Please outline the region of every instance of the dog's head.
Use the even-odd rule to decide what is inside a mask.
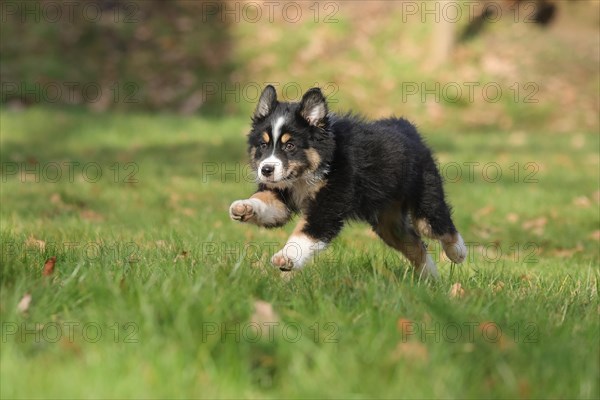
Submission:
[[[333,138],[329,130],[329,123],[327,103],[320,89],[312,88],[305,93],[299,103],[278,102],[275,88],[269,84],[262,92],[252,119],[252,129],[249,135],[249,149],[251,164],[257,175],[258,181],[269,186],[282,188],[291,186],[294,182],[300,179],[312,180],[321,179],[326,170],[333,153],[334,143]]]

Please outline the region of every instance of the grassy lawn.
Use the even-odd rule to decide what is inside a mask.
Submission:
[[[465,265],[453,266],[439,255],[439,247],[430,244],[442,276],[438,283],[416,282],[406,261],[379,242],[364,224],[351,224],[318,260],[292,276],[270,268],[269,257],[283,245],[294,224],[275,231],[230,222],[227,211],[230,202],[251,195],[254,185],[247,177],[244,135],[248,127],[248,116],[218,119],[166,116],[101,114],[33,108],[20,112],[1,110],[1,234],[2,252],[0,314],[2,322],[1,391],[2,398],[246,397],[427,398],[599,398],[599,202],[599,136],[590,130],[560,135],[546,131],[466,133],[446,127],[424,132],[438,156],[457,225],[469,244],[470,256]],[[55,256],[54,272],[44,277],[44,262]]]

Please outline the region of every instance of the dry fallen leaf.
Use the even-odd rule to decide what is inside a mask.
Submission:
[[[589,237],[594,240],[599,241],[600,241],[600,230],[597,230],[593,232],[592,233]]]
[[[491,321],[487,321],[485,322],[481,322],[478,327],[480,332],[482,336],[487,342],[496,344],[500,350],[504,351],[510,349],[515,345],[505,338],[506,335],[502,335],[502,329],[495,322]]]
[[[547,218],[545,217],[540,217],[534,219],[523,222],[522,227],[524,229],[530,231],[535,234],[537,235],[541,235],[544,233],[546,224],[547,224]]]
[[[25,242],[25,246],[29,248],[35,247],[39,249],[40,251],[44,251],[46,244],[46,242],[42,240],[37,239],[32,235],[30,235]]]
[[[492,289],[494,293],[498,293],[498,292],[502,291],[505,285],[504,282],[500,281],[497,282],[497,283],[493,285]]]
[[[581,244],[577,244],[576,248],[566,249],[563,248],[552,251],[552,254],[558,257],[562,257],[562,258],[566,257],[570,257],[574,255],[576,253],[580,252],[584,250],[583,246]]]
[[[173,261],[173,263],[175,263],[180,259],[185,259],[187,257],[188,253],[187,251],[183,251],[175,257]]]
[[[461,283],[458,283],[458,282],[453,284],[450,290],[449,296],[452,298],[463,298],[465,295],[465,291],[462,287]]]
[[[31,294],[28,293],[27,292],[19,302],[17,306],[17,310],[22,313],[25,313],[28,309],[30,305],[32,297]]]
[[[399,342],[392,354],[392,358],[396,360],[405,359],[413,362],[417,361],[424,362],[428,360],[428,349],[423,343],[415,341],[409,341],[405,342]]]
[[[254,301],[254,312],[251,318],[251,323],[261,324],[274,322],[278,322],[279,318],[273,309],[272,305],[270,303],[260,300]]]
[[[100,214],[92,210],[82,210],[80,213],[80,217],[85,220],[96,222],[100,222],[104,220],[104,217]]]
[[[507,221],[514,223],[518,221],[519,219],[519,218],[518,214],[514,213],[508,213],[506,217]]]
[[[56,256],[53,256],[46,260],[43,271],[43,276],[47,276],[51,275],[54,271],[54,269],[56,261]]]
[[[412,328],[411,330],[412,322],[412,321],[408,319],[403,318],[399,318],[397,322],[397,328],[400,333],[404,335],[408,333],[408,334],[412,334]]]
[[[62,204],[62,200],[60,194],[56,193],[55,193],[51,195],[50,200],[51,203],[56,205],[60,205]]]
[[[496,208],[492,205],[488,205],[476,211],[475,211],[474,215],[477,217],[481,217],[486,216],[492,213],[495,209]]]
[[[591,206],[591,201],[588,197],[584,196],[580,196],[573,199],[573,204],[578,207],[582,208],[586,208],[590,206]]]

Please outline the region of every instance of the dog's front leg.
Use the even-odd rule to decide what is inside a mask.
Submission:
[[[280,194],[271,190],[262,190],[257,192],[248,199],[234,201],[231,205],[229,211],[230,217],[234,220],[253,223],[259,226],[268,227],[275,227],[284,225],[291,218],[291,212],[283,200]]]
[[[271,260],[272,264],[284,271],[289,271],[295,269],[300,269],[307,263],[313,259],[318,253],[326,248],[329,243],[339,232],[342,226],[342,222],[332,223],[328,224],[323,221],[313,221],[303,217],[298,223],[292,234],[283,248],[274,255]],[[327,225],[327,230],[322,228]]]

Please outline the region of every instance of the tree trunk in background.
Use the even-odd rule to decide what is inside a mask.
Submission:
[[[431,46],[430,60],[427,66],[428,69],[433,69],[439,67],[449,59],[455,41],[454,37],[455,33],[456,23],[448,20],[441,11],[443,8],[443,1],[436,1],[437,5],[436,10],[439,10],[439,22],[434,24]]]

